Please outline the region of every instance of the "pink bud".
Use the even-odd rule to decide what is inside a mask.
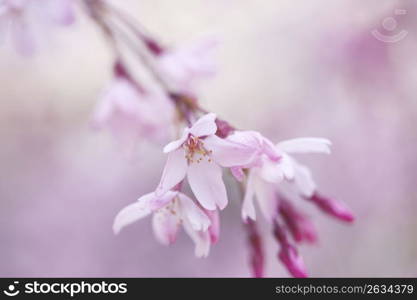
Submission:
[[[163,54],[164,50],[156,41],[147,37],[143,37],[144,42],[146,46],[151,53],[156,56],[159,56]]]
[[[264,274],[264,256],[261,236],[259,234],[257,230],[255,222],[251,220],[247,220],[249,221],[244,225],[248,233],[249,243],[251,254],[250,262],[251,264],[253,277],[258,278],[262,278]]]
[[[291,245],[288,239],[287,233],[285,228],[279,224],[276,219],[274,222],[274,235],[279,244],[280,244],[281,248],[277,256],[287,269],[290,274],[294,277],[303,278],[308,276],[304,262],[301,256],[299,256],[297,251],[295,247]]]
[[[312,243],[317,240],[317,234],[314,225],[308,218],[298,211],[296,209],[291,203],[281,198],[279,206],[279,212],[287,225],[289,230],[295,241],[300,242],[304,241]]]
[[[355,218],[352,212],[347,206],[342,203],[337,201],[330,198],[327,198],[322,196],[317,193],[313,194],[310,198],[306,198],[316,204],[320,209],[328,214],[341,220],[347,222],[353,222]]]
[[[286,267],[290,274],[294,277],[299,278],[303,278],[308,277],[305,265],[303,260],[301,256],[299,256],[297,251],[295,247],[289,244],[285,244],[287,245],[283,245],[278,255],[278,257],[281,261]]]

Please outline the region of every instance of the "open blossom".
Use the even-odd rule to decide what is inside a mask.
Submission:
[[[116,77],[100,98],[93,114],[92,123],[94,127],[101,129],[107,129],[123,144],[129,145],[144,137],[154,141],[162,141],[167,139],[171,122],[173,118],[173,108],[171,103],[165,95],[157,91],[141,91],[131,82],[127,79],[122,77]]]
[[[187,176],[188,182],[194,194],[201,205],[208,210],[215,210],[217,205],[221,210],[226,207],[228,200],[225,186],[222,177],[222,167],[231,167],[237,165],[242,165],[249,162],[253,154],[251,149],[242,144],[221,138],[215,135],[217,128],[215,114],[210,113],[205,115],[198,120],[190,127],[185,128],[181,138],[168,144],[164,148],[164,152],[168,154],[168,158],[158,187],[156,191],[157,194],[164,194],[180,182]]]
[[[216,67],[212,55],[213,50],[218,44],[217,40],[213,38],[207,38],[177,49],[171,49],[163,50],[157,57],[157,68],[169,85],[175,90],[185,93],[193,93],[195,88],[195,84],[198,80],[210,77],[214,75],[216,71]]]
[[[319,138],[301,138],[285,141],[274,145],[267,139],[258,133],[251,131],[238,131],[228,137],[228,139],[249,145],[257,150],[257,155],[254,156],[249,164],[232,168],[232,172],[238,179],[242,179],[242,169],[247,169],[248,174],[247,178],[246,189],[242,210],[242,216],[244,219],[248,218],[255,219],[256,215],[254,203],[254,197],[256,197],[261,210],[264,215],[268,220],[272,220],[275,216],[277,211],[277,202],[276,198],[277,184],[285,180],[291,183],[297,190],[299,194],[305,197],[311,197],[317,188],[312,178],[310,170],[306,167],[298,163],[289,153],[330,153],[330,143],[328,140]]]
[[[296,246],[289,239],[289,233],[296,243],[305,242],[315,242],[317,238],[316,230],[313,224],[307,216],[299,211],[293,204],[281,195],[280,190],[284,187],[280,184],[286,180],[299,196],[312,202],[324,212],[343,221],[353,222],[353,214],[346,206],[332,199],[321,196],[317,191],[317,187],[308,168],[293,158],[290,154],[303,153],[330,153],[330,141],[320,138],[300,138],[284,141],[274,145],[259,133],[252,131],[236,131],[226,138],[235,142],[241,143],[252,149],[253,156],[245,165],[237,165],[231,168],[232,173],[237,180],[242,181],[246,178],[246,188],[242,208],[242,217],[248,225],[256,219],[256,214],[254,202],[255,197],[263,216],[273,225],[275,238],[280,246],[278,257],[290,274],[296,277],[307,277],[307,272],[302,258],[298,253]],[[254,273],[258,274],[258,270],[262,268],[257,264],[253,264]]]
[[[140,197],[136,202],[125,207],[118,213],[114,221],[113,227],[113,231],[117,234],[126,226],[135,222],[153,213],[152,222],[154,233],[158,241],[165,245],[169,245],[175,242],[179,229],[181,225],[195,244],[195,255],[198,257],[205,257],[209,254],[210,246],[218,237],[218,219],[217,212],[212,212],[208,213],[196,205],[193,200],[181,192],[171,190],[160,196],[158,196],[153,192]]]
[[[74,19],[73,4],[73,0],[44,0],[40,1],[32,0],[0,0],[0,26],[3,33],[9,32],[14,45],[17,51],[22,54],[30,54],[35,50],[38,39],[48,35],[49,27],[56,25],[64,26],[73,23]]]

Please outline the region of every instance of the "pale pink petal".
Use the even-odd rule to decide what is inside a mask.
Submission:
[[[284,175],[283,170],[280,163],[274,162],[268,159],[263,159],[263,164],[261,168],[260,175],[264,180],[269,182],[272,183],[277,183],[281,182],[284,178]]]
[[[183,133],[180,139],[173,141],[166,145],[163,150],[164,153],[168,153],[178,149],[185,143],[189,135],[189,128],[186,128]]]
[[[253,154],[251,163],[254,164],[258,161],[262,154],[264,154],[271,160],[275,162],[279,161],[281,157],[280,153],[272,143],[272,142],[267,139],[258,132],[254,131],[237,131],[226,139],[234,142],[241,144],[245,146],[252,151]]]
[[[211,242],[210,235],[208,230],[204,231],[195,231],[192,227],[188,220],[184,220],[183,223],[183,227],[186,232],[193,241],[195,244],[195,256],[200,258],[207,257],[209,253],[210,249]]]
[[[166,145],[165,145],[164,149],[164,153],[169,153],[178,149],[184,144],[187,139],[188,135],[188,132],[187,135],[184,131],[184,134],[177,140],[173,141]]]
[[[115,79],[112,83],[105,97],[114,103],[118,110],[124,114],[132,116],[136,116],[140,115],[140,104],[144,99],[135,86],[127,80],[123,79]]]
[[[206,39],[201,42],[194,42],[187,46],[176,49],[169,49],[164,51],[158,58],[157,66],[158,70],[172,88],[178,89],[184,92],[193,94],[195,89],[194,83],[199,80],[214,75],[216,67],[210,54],[216,44],[213,39]]]
[[[314,193],[315,192],[317,187],[312,177],[311,171],[306,167],[300,164],[299,164],[293,160],[294,170],[295,170],[294,177],[294,183],[296,186],[300,194],[305,197],[311,197]]]
[[[216,210],[216,204],[221,209],[225,208],[227,204],[227,195],[225,186],[223,182],[221,168],[213,162],[210,162],[206,160],[203,160],[199,163],[190,163],[188,171],[188,181],[193,192],[198,201],[205,209],[212,210]]]
[[[230,169],[232,174],[237,181],[242,182],[245,177],[245,175],[242,168],[238,167],[233,167],[231,168]]]
[[[190,129],[190,133],[195,136],[198,137],[213,135],[215,134],[217,130],[217,126],[215,122],[217,116],[213,113],[208,113],[195,122],[191,128]]]
[[[253,159],[255,152],[253,148],[225,139],[220,138],[214,135],[204,138],[204,145],[207,150],[211,150],[213,159],[220,165],[224,167],[242,166],[250,163]]]
[[[160,209],[155,212],[152,220],[152,224],[154,233],[158,241],[164,245],[169,245],[175,242],[180,224],[180,220],[178,214],[174,214],[172,207],[168,205]]]
[[[260,133],[259,133],[255,131],[235,131],[235,132],[227,137],[228,140],[255,148],[260,148],[262,142]]]
[[[154,193],[149,193],[139,198],[138,201],[134,203],[127,206],[120,211],[115,218],[113,225],[113,233],[117,234],[126,226],[131,224],[137,221],[151,213],[152,209],[151,208],[150,203],[155,196]]]
[[[95,129],[96,128],[100,128],[104,127],[107,122],[109,121],[113,111],[114,106],[113,106],[111,101],[108,101],[108,99],[102,99],[97,105],[95,109],[94,110],[91,122]]]
[[[182,219],[186,218],[194,230],[202,230],[204,231],[208,229],[211,223],[209,217],[205,214],[203,210],[195,204],[193,200],[184,194],[180,193],[179,195],[180,203],[180,208]]]
[[[250,171],[247,178],[246,187],[245,193],[242,206],[242,219],[245,221],[249,218],[253,220],[256,220],[256,212],[254,204],[255,188],[255,180],[256,175],[251,171]]]
[[[181,148],[168,154],[167,162],[166,162],[160,182],[156,190],[156,194],[159,196],[165,193],[176,185],[184,179],[186,174],[188,165],[185,156],[185,151]]]
[[[47,8],[53,20],[54,21],[60,25],[68,25],[72,24],[75,20],[75,17],[73,9],[74,0],[49,0],[47,3],[48,7]]]
[[[262,152],[271,160],[275,162],[279,161],[281,157],[281,156],[273,143],[269,140],[261,136],[262,138]]]
[[[214,244],[218,241],[220,233],[220,218],[218,210],[212,211],[210,211],[206,210],[207,216],[208,214],[210,221],[211,219],[211,224],[208,230],[209,230],[210,237],[211,239],[211,243]]]
[[[137,92],[127,80],[117,79],[112,81],[102,94],[93,114],[93,118],[92,119],[93,125],[100,128],[107,124],[110,125],[110,121],[114,125],[116,124],[116,120],[118,116],[127,122],[133,116],[137,115],[138,105],[140,99]]]
[[[167,192],[159,196],[154,195],[156,196],[150,201],[150,205],[153,211],[160,208],[166,205],[170,202],[178,195],[178,191],[167,191]]]
[[[329,140],[322,138],[298,138],[295,139],[284,141],[277,144],[277,147],[281,150],[288,153],[324,153],[328,154],[332,151],[330,149],[331,143]]]
[[[255,182],[255,193],[259,206],[261,212],[265,218],[269,222],[273,221],[276,216],[278,212],[278,200],[276,196],[276,188],[275,184],[273,184],[257,179]]]
[[[182,49],[187,55],[184,55],[184,64],[187,68],[190,71],[191,75],[203,77],[204,76],[213,76],[216,72],[216,65],[212,57],[213,51],[219,44],[218,38],[213,36],[209,37],[206,37],[197,41],[195,41]]]
[[[284,176],[287,180],[293,180],[295,175],[294,165],[293,164],[291,159],[287,154],[283,154],[283,155],[279,163]]]

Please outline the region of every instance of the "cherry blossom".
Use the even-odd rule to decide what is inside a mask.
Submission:
[[[146,138],[155,141],[161,142],[168,138],[169,130],[173,117],[173,109],[172,104],[163,93],[156,90],[142,91],[129,80],[122,77],[116,77],[102,94],[96,107],[92,119],[92,125],[96,128],[103,129],[107,129],[124,145],[130,146],[142,138]]]
[[[218,44],[218,40],[212,37],[208,38],[205,38],[181,47],[163,50],[157,57],[157,69],[166,81],[174,90],[178,90],[184,93],[189,93],[194,94],[195,90],[195,83],[202,79],[209,78],[215,75],[216,71],[216,66],[212,57],[213,50]]]
[[[267,139],[257,132],[251,131],[237,131],[228,137],[229,140],[242,143],[254,149],[256,154],[248,164],[239,166],[232,167],[232,174],[239,180],[243,180],[243,169],[247,169],[247,176],[246,189],[242,209],[242,215],[243,219],[250,218],[254,220],[256,219],[255,207],[253,201],[255,196],[261,209],[265,217],[270,220],[275,217],[277,210],[277,203],[276,196],[277,184],[285,180],[292,184],[302,196],[311,197],[316,189],[316,185],[312,178],[310,170],[306,167],[298,163],[289,153],[330,153],[330,141],[319,138],[301,138],[285,141],[274,145]]]
[[[153,213],[152,223],[154,234],[158,241],[165,245],[169,245],[175,242],[180,226],[181,225],[195,244],[195,255],[198,257],[205,257],[209,254],[210,246],[213,242],[213,232],[217,233],[218,229],[217,212],[212,212],[209,214],[201,208],[190,198],[186,195],[178,191],[171,190],[160,196],[158,196],[153,192],[140,197],[136,202],[127,206],[120,211],[115,218],[113,226],[114,233],[117,234],[125,227]]]
[[[12,41],[17,52],[25,55],[32,54],[37,46],[38,40],[47,34],[50,27],[57,26],[65,26],[74,23],[73,0],[45,0],[41,1],[31,0],[0,0],[0,25],[4,34],[9,30]]]
[[[198,120],[190,127],[185,128],[181,138],[170,143],[164,147],[164,152],[168,154],[168,158],[163,172],[162,177],[156,192],[162,194],[171,189],[180,182],[187,176],[188,182],[193,192],[197,199],[204,208],[210,210],[215,210],[216,206],[223,210],[226,207],[228,200],[225,186],[222,179],[222,167],[230,167],[247,163],[252,159],[253,153],[252,149],[240,143],[221,138],[215,135],[217,128],[215,121],[217,115],[210,113],[205,115]]]

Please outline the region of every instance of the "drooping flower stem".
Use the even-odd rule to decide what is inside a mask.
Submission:
[[[156,69],[155,65],[152,61],[152,56],[157,56],[162,54],[164,50],[163,46],[142,29],[142,26],[137,25],[137,22],[133,22],[131,17],[126,13],[101,0],[85,0],[85,5],[92,20],[100,27],[114,52],[116,57],[116,61],[115,65],[122,66],[128,76],[127,78],[131,81],[143,91],[138,81],[133,78],[128,71],[123,61],[122,55],[119,44],[119,39],[133,52],[160,87],[173,102],[175,104],[180,120],[185,120],[188,125],[191,125],[192,121],[198,118],[198,113],[206,112],[206,110],[200,107],[196,98],[188,95],[182,92],[172,91],[171,89]],[[116,22],[112,22],[112,17],[116,17],[126,28],[124,29]],[[131,37],[124,30],[130,31],[137,40],[133,41]],[[139,41],[145,45],[145,49],[141,48],[137,43]]]

